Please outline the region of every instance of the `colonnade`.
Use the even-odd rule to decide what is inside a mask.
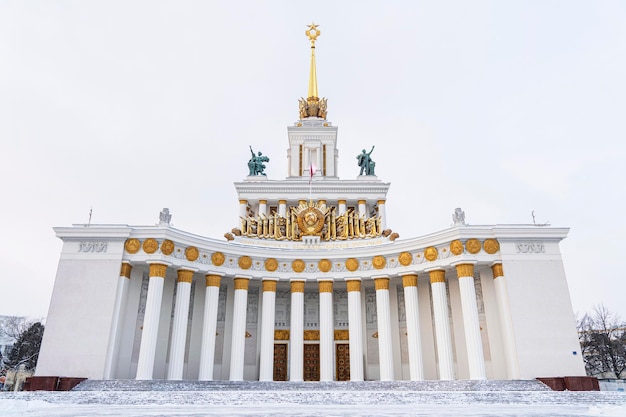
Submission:
[[[464,262],[453,265],[458,279],[469,379],[479,380],[486,379],[485,363],[480,328],[474,280],[474,263]],[[149,280],[137,367],[136,380],[152,379],[154,366],[164,281],[169,264],[160,261],[149,263]],[[428,269],[432,300],[433,324],[437,353],[438,378],[442,380],[455,380],[453,351],[444,268]],[[172,328],[167,378],[171,380],[182,380],[191,286],[195,269],[181,268],[177,270],[176,297]],[[410,380],[424,380],[424,370],[418,300],[418,273],[413,272],[402,275],[406,316],[406,330]],[[219,291],[222,275],[208,272],[205,276],[205,300],[202,328],[199,380],[211,380],[213,376]],[[388,276],[374,276],[375,287],[380,379],[387,382],[395,379],[392,340],[392,325]],[[244,363],[249,277],[235,276],[229,376],[230,381],[244,380]],[[362,381],[365,374],[361,290],[362,282],[360,278],[345,278],[348,295],[348,320],[351,381]],[[332,381],[334,377],[334,360],[333,279],[321,279],[317,281],[319,293],[319,309],[320,381]],[[259,381],[273,380],[276,291],[278,278],[263,278],[262,283],[262,302],[259,369]],[[294,279],[290,281],[291,292],[289,381],[303,381],[304,339],[304,294],[305,280]],[[501,263],[495,263],[492,267],[507,375],[511,379],[520,378],[505,278]],[[122,263],[105,368],[105,378],[112,378],[113,364],[119,348],[119,326],[128,292],[131,264]]]

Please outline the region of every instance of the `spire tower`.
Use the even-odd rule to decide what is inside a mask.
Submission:
[[[303,98],[299,99],[299,103],[300,119],[314,117],[326,119],[327,111],[327,102],[326,98],[319,99],[318,95],[315,54],[315,42],[321,33],[316,24],[312,23],[308,28],[305,33],[311,43],[311,51],[310,74],[309,80],[308,95],[306,100]]]

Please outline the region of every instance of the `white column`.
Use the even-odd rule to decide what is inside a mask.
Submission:
[[[358,200],[358,212],[359,216],[362,216],[367,217],[366,200]]]
[[[259,381],[273,381],[274,351],[274,336],[275,318],[276,280],[264,279],[262,283],[263,287],[261,336],[260,357],[260,372]]]
[[[403,276],[404,298],[406,315],[407,335],[409,361],[410,379],[414,381],[424,380],[423,360],[419,322],[418,291],[417,282],[418,276],[415,274],[407,274]]]
[[[350,368],[350,381],[364,381],[363,357],[364,359],[363,350],[362,321],[361,294],[361,284],[360,280],[351,279],[347,281],[348,303],[349,329]]]
[[[392,345],[391,324],[390,311],[389,288],[389,278],[385,277],[375,278],[377,316],[378,334],[380,376],[380,381],[390,381],[394,380],[394,366]]]
[[[429,271],[433,306],[433,312],[435,324],[435,329],[439,375],[439,380],[454,380],[454,370],[452,346],[450,328],[448,304],[445,281],[445,271],[438,269]]]
[[[291,281],[291,305],[289,359],[289,369],[290,381],[303,381],[304,331],[304,281]]]
[[[333,304],[333,281],[319,281],[320,323],[320,381],[332,381],[334,378],[334,363],[333,359],[334,335]]]
[[[515,340],[507,286],[501,263],[492,265],[496,300],[500,317],[501,330],[502,334],[507,373],[508,379],[520,379],[520,374],[518,357]]]
[[[381,229],[384,230],[387,228],[386,219],[386,207],[385,205],[386,201],[384,200],[378,200],[378,214],[380,217],[380,221]]]
[[[249,278],[237,277],[234,280],[234,297],[233,312],[232,335],[230,369],[230,374],[229,379],[232,381],[242,381],[244,374],[244,365],[245,343],[246,329],[247,307],[247,301]]]
[[[460,296],[468,361],[470,379],[475,380],[482,380],[486,379],[486,374],[480,329],[480,325],[475,290],[474,280],[473,263],[456,264],[457,275],[459,283]]]
[[[279,216],[284,217],[286,217],[286,200],[279,200],[278,211]]]
[[[164,283],[167,268],[167,264],[161,263],[151,263],[150,266],[148,291],[147,295],[138,361],[136,379],[141,380],[148,380],[152,379],[153,373],[159,322],[161,310],[161,306]]]
[[[338,200],[338,215],[340,215],[345,214],[346,210],[346,200]]]
[[[191,287],[194,271],[187,269],[179,269],[177,282],[176,293],[175,307],[170,345],[169,362],[167,376],[167,380],[182,380],[183,376],[185,348],[187,333]]]
[[[247,209],[248,201],[244,199],[240,200],[239,201],[239,216],[245,218],[247,217]]]
[[[130,276],[132,268],[131,264],[127,262],[123,262],[118,280],[115,303],[112,318],[112,322],[110,330],[105,363],[105,368],[103,374],[103,379],[112,379],[114,376],[114,370],[119,354],[119,350],[121,327],[120,322],[125,310],[125,306],[127,301]]]
[[[199,380],[204,381],[213,379],[214,362],[218,309],[221,275],[217,274],[206,274],[205,280],[206,284],[202,334],[201,351],[199,370]]]
[[[259,200],[259,210],[258,214],[260,215],[267,216],[267,200]]]

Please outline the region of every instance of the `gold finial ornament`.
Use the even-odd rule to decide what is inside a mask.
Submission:
[[[320,99],[318,95],[316,71],[315,52],[315,42],[321,33],[316,24],[312,23],[305,32],[306,35],[311,42],[311,53],[310,74],[308,90],[308,95],[306,99],[303,98],[299,99],[299,115],[300,119],[311,117],[317,117],[326,119],[327,111],[327,99],[325,98]]]

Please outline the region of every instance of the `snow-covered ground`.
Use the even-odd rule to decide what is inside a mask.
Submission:
[[[325,389],[300,391],[278,389],[258,391],[96,391],[0,393],[0,416],[58,417],[99,416],[153,417],[160,416],[297,416],[326,417],[368,416],[626,416],[626,394],[617,392],[487,391],[424,391],[416,392],[403,390],[375,391],[329,390]]]

